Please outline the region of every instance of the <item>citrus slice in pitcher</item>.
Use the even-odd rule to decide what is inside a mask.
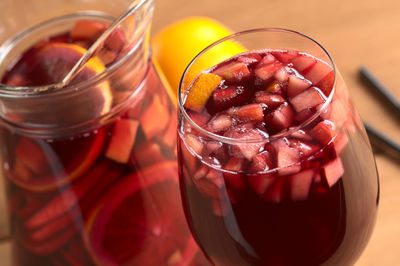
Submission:
[[[94,260],[104,265],[166,265],[168,261],[179,263],[179,255],[184,253],[186,242],[189,235],[180,205],[177,166],[176,161],[166,161],[149,167],[125,177],[110,189],[91,211],[86,220],[85,225],[86,232],[85,241],[88,249]]]
[[[21,109],[20,111],[23,116],[23,122],[43,125],[66,126],[76,125],[82,123],[95,119],[106,113],[111,109],[113,97],[108,80],[92,83],[86,83],[90,86],[77,85],[80,83],[89,80],[107,70],[100,59],[96,57],[91,57],[71,81],[66,88],[63,88],[56,92],[43,92],[43,97],[27,102],[24,101],[20,102]],[[54,84],[61,81],[84,54],[87,50],[75,44],[58,42],[43,41],[39,48],[35,46],[26,51],[12,68],[8,72],[4,81],[6,84],[13,81],[16,76],[26,81],[22,85],[29,86],[40,86]]]
[[[92,166],[99,156],[103,149],[107,132],[104,130],[98,130],[97,132],[74,138],[74,146],[68,139],[56,140],[50,143],[44,140],[34,139],[26,137],[21,137],[17,143],[14,150],[16,155],[15,161],[13,165],[5,170],[6,176],[13,182],[24,189],[32,191],[46,191],[54,189],[64,185],[81,176]]]

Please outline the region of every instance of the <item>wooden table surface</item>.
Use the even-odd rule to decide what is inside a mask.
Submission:
[[[298,1],[292,0],[283,1],[279,0],[200,0],[196,1],[180,0],[157,0],[152,32],[156,32],[169,23],[188,16],[197,15],[208,16],[218,20],[235,31],[260,27],[278,27],[292,29],[308,35],[319,41],[330,53],[345,79],[361,117],[400,143],[400,119],[397,119],[387,110],[368,92],[359,79],[358,70],[361,65],[366,65],[400,99],[400,33],[400,0],[341,0],[331,1],[309,0]],[[381,187],[381,199],[376,227],[368,246],[356,265],[361,266],[385,266],[400,265],[400,162],[391,159],[383,154],[376,154],[376,161],[380,177]],[[10,266],[9,245],[6,241],[0,244],[0,265]]]

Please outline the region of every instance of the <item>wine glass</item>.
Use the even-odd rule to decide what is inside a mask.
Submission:
[[[346,86],[339,72],[325,48],[308,36],[294,31],[282,29],[256,29],[233,34],[212,44],[195,57],[183,74],[179,90],[178,135],[178,152],[181,193],[186,217],[193,236],[209,260],[216,265],[351,265],[356,261],[366,246],[374,227],[379,199],[379,180],[370,144],[361,121],[351,100]],[[223,54],[226,47],[240,47],[241,53],[235,56]]]

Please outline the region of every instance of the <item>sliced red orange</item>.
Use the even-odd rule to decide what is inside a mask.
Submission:
[[[92,211],[85,223],[86,233],[85,241],[88,249],[93,257],[94,261],[102,265],[166,265],[168,261],[177,262],[179,253],[183,254],[185,249],[186,241],[189,235],[180,205],[177,170],[177,165],[175,161],[165,161],[124,177],[113,187],[109,191]]]
[[[13,166],[5,171],[8,178],[17,185],[27,190],[36,191],[46,191],[55,189],[64,185],[83,175],[94,163],[102,152],[107,135],[106,130],[99,130],[97,134],[93,134],[89,137],[84,137],[74,140],[74,145],[67,141],[63,142],[48,143],[43,140],[37,140],[26,138],[21,138],[16,147],[16,154],[19,154],[17,159]]]

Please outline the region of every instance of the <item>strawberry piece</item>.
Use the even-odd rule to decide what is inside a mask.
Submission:
[[[273,184],[276,179],[274,174],[272,173],[263,173],[265,174],[250,175],[248,176],[248,180],[249,184],[256,193],[257,195],[262,196]]]
[[[236,60],[239,62],[246,63],[244,64],[251,65],[257,63],[262,59],[260,55],[257,53],[253,53],[249,54],[242,55]]]
[[[316,60],[316,62],[310,70],[305,74],[304,75],[305,78],[309,80],[315,85],[316,85],[326,76],[333,72],[333,70],[329,65],[324,62],[320,60]]]
[[[245,184],[245,180],[243,176],[242,175],[237,172],[239,172],[243,171],[245,166],[245,161],[241,158],[231,157],[226,164],[225,163],[224,169],[232,172],[234,173],[223,172],[225,173],[223,173],[225,181],[228,187],[230,187],[240,191],[244,188]]]
[[[229,146],[229,152],[232,156],[240,158],[245,158],[250,161],[255,154],[259,153],[262,149],[264,145],[262,142],[265,137],[262,132],[256,129],[251,128],[247,128],[242,125],[241,127],[237,127],[227,131],[224,136],[241,140],[259,140],[259,143],[246,143],[234,144]]]
[[[225,131],[230,128],[233,124],[233,119],[229,116],[225,114],[221,114],[212,118],[210,122],[207,125],[207,129],[212,132],[216,133],[218,132]]]
[[[36,228],[45,224],[68,211],[75,206],[79,201],[101,178],[104,173],[110,165],[110,161],[105,160],[97,164],[83,177],[71,186],[60,193],[51,200],[41,209],[35,213],[28,219],[26,220],[25,225],[26,228]]]
[[[249,77],[250,77],[250,72],[246,64],[241,62],[235,62],[235,61],[221,66],[213,70],[213,74],[215,74],[222,77],[226,80],[230,82],[238,82]]]
[[[140,168],[163,161],[164,157],[161,150],[160,145],[155,142],[144,142],[139,145],[134,149],[130,158],[129,159],[129,165],[133,167],[135,169]]]
[[[286,102],[282,104],[274,111],[265,116],[265,121],[267,125],[267,127],[275,132],[278,132],[291,126],[294,120],[294,112],[290,105],[289,106]]]
[[[257,91],[255,95],[255,99],[257,103],[263,103],[267,105],[268,110],[272,110],[276,108],[286,101],[284,99],[282,96],[276,94],[272,94],[264,91]]]
[[[190,134],[187,134],[185,137],[185,142],[189,149],[190,148],[195,154],[200,155],[201,155],[203,151],[204,145],[202,141],[198,136]]]
[[[301,167],[299,163],[300,161],[300,154],[298,150],[287,146],[286,147],[282,146],[277,149],[277,163],[278,171],[279,175],[287,175],[296,173],[300,171]]]
[[[222,80],[220,76],[214,74],[208,73],[201,73],[195,80],[191,87],[186,99],[184,106],[189,109],[199,112],[203,109],[210,96],[214,90],[218,87]]]
[[[256,155],[252,158],[252,161],[249,170],[254,173],[258,173],[266,171],[273,168],[274,166],[274,162],[271,153],[267,151],[264,151]]]
[[[273,110],[285,102],[284,98],[282,96],[275,94],[270,93],[265,91],[257,91],[255,95],[255,101],[258,103],[262,103],[267,105],[267,109],[269,110]]]
[[[300,77],[294,75],[290,75],[288,82],[287,89],[287,94],[289,98],[292,98],[302,92],[309,88],[312,84],[311,82],[307,80]]]
[[[281,177],[282,178],[276,178],[275,181],[264,195],[263,199],[268,202],[278,203],[282,202],[285,196],[285,187],[284,182],[285,184],[285,179]]]
[[[250,91],[246,88],[242,86],[229,86],[228,88],[215,90],[212,95],[211,108],[207,108],[210,114],[224,110],[232,106],[236,106],[241,105],[246,102],[247,102],[250,96]]]
[[[40,141],[37,142],[33,140],[23,137],[21,137],[16,146],[15,150],[15,154],[18,159],[34,173],[38,175],[42,175],[47,168],[47,165],[49,165],[48,159],[46,155],[44,150],[50,149],[47,143]]]
[[[110,50],[116,52],[120,51],[122,49],[126,42],[126,39],[124,34],[122,30],[118,28],[117,28],[110,34],[106,40],[105,39],[104,46],[106,47]]]
[[[264,115],[262,106],[260,104],[254,103],[256,104],[250,104],[242,106],[238,108],[237,113],[238,118],[242,121],[263,121],[264,119]]]
[[[308,72],[316,63],[317,61],[315,57],[313,57],[306,55],[302,53],[299,53],[297,57],[293,58],[292,63],[295,69],[301,73],[303,74]]]
[[[155,136],[162,133],[167,126],[169,122],[170,115],[168,110],[166,106],[162,104],[159,94],[153,95],[153,99],[149,106],[145,109],[140,119],[140,124],[147,139],[150,140]]]
[[[313,179],[314,174],[314,170],[312,169],[307,169],[300,172],[289,177],[290,191],[290,193],[291,199],[296,201],[299,200],[304,200],[308,198],[309,193]]]
[[[85,41],[87,40],[94,41],[106,30],[107,26],[106,24],[100,22],[88,21],[84,20],[80,20],[75,23],[75,24],[70,33],[70,37],[72,41]]]
[[[221,172],[211,168],[206,167],[208,166],[204,166],[198,170],[195,174],[192,179],[198,190],[203,194],[214,199],[219,199],[221,190],[223,189],[225,185],[222,173]]]
[[[282,65],[279,63],[272,63],[265,65],[258,68],[255,71],[256,78],[260,81],[264,83],[270,81],[273,76],[274,76],[275,72],[282,68]]]
[[[337,135],[334,124],[328,120],[324,120],[317,124],[311,131],[311,132],[317,139],[321,144],[322,145],[326,145],[330,142],[331,142],[333,138]]]
[[[290,102],[296,111],[296,112],[300,112],[305,109],[310,108],[311,108],[325,102],[325,98],[318,88],[313,87],[308,89],[297,95],[291,99],[290,98]]]
[[[341,159],[338,157],[334,159],[325,164],[321,167],[325,183],[330,187],[332,187],[341,177],[344,173],[344,170],[343,165]]]
[[[137,132],[139,123],[137,120],[127,119],[120,119],[115,122],[110,141],[107,148],[105,152],[105,156],[110,159],[120,163],[127,163],[133,146],[135,142]]]

